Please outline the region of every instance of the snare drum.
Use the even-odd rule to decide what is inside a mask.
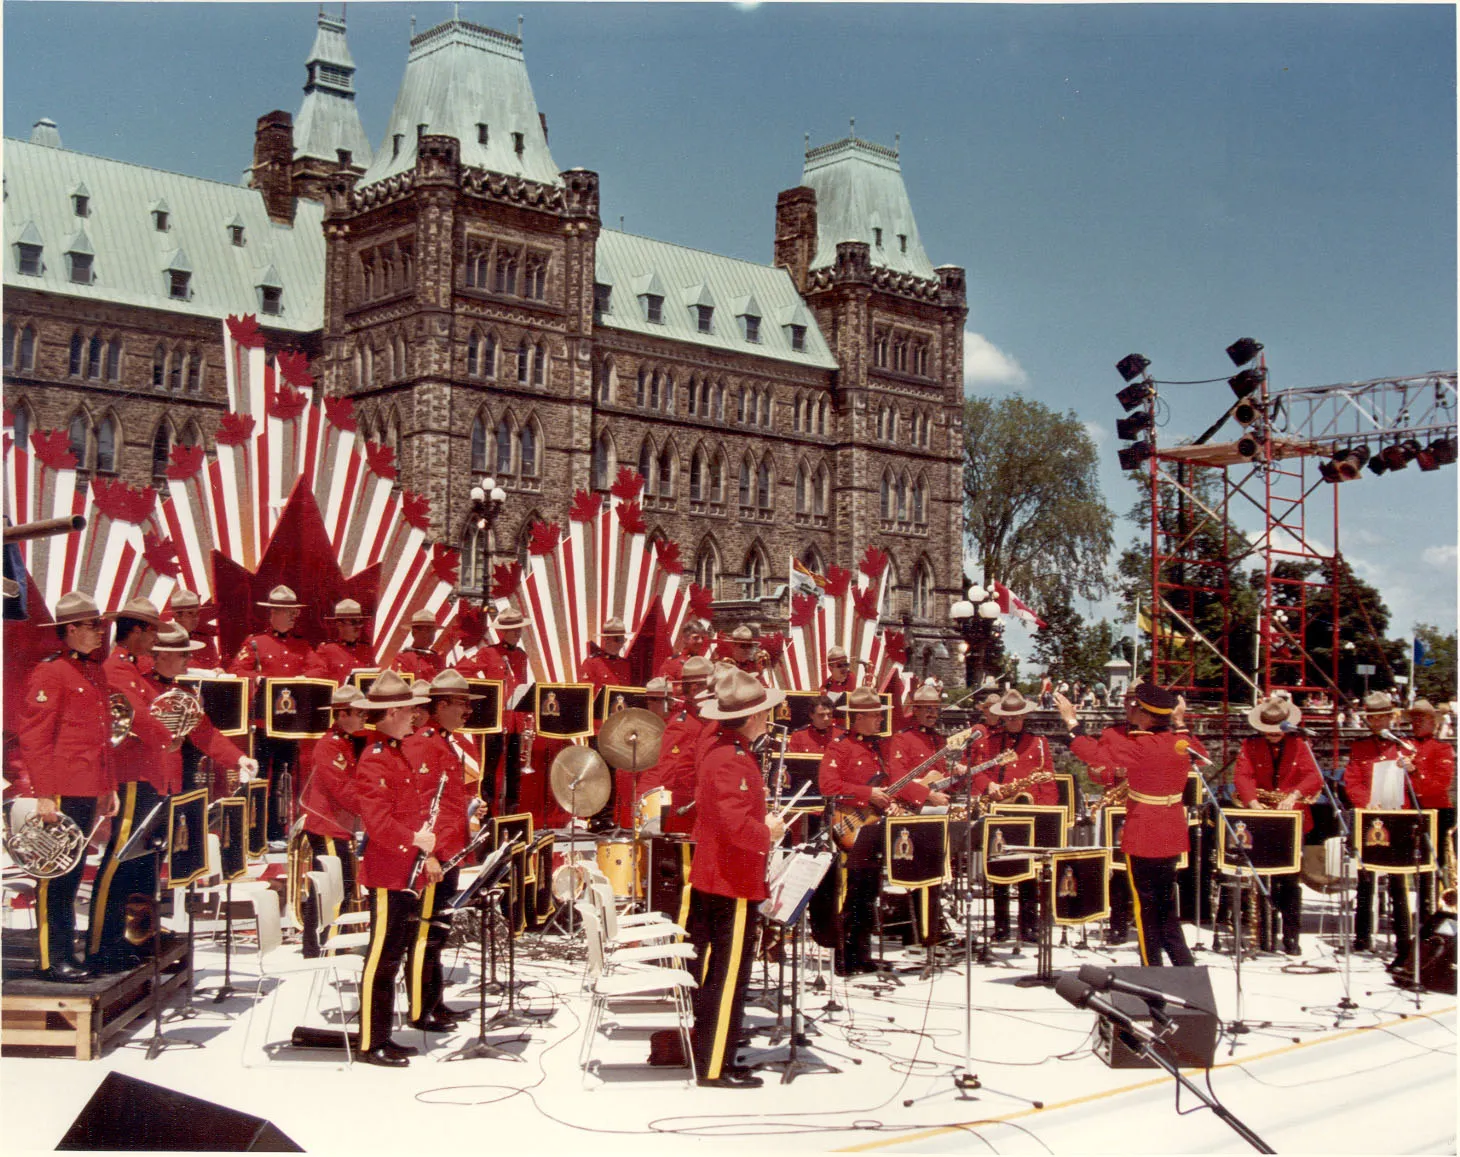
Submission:
[[[635,814],[637,829],[641,834],[654,835],[662,834],[661,818],[664,810],[668,805],[669,791],[663,787],[652,789],[646,793],[637,801]]]
[[[596,858],[598,867],[608,879],[616,898],[632,898],[637,894],[638,878],[641,868],[635,857],[635,844],[633,840],[617,837],[609,837],[598,840]]]

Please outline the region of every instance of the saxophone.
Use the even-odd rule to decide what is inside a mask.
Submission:
[[[1033,804],[1033,796],[1030,790],[1035,785],[1054,781],[1054,774],[1046,771],[1039,771],[1028,776],[1002,785],[996,785],[987,795],[991,802],[1012,802],[1018,804]]]
[[[1092,819],[1098,817],[1107,807],[1124,805],[1129,797],[1130,785],[1128,779],[1123,778],[1106,788],[1100,797],[1088,811]]]

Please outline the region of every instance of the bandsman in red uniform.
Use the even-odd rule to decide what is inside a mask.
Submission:
[[[330,730],[312,747],[310,775],[301,792],[303,830],[311,848],[313,870],[320,870],[319,856],[338,856],[341,865],[345,911],[354,910],[357,892],[358,864],[355,849],[355,834],[360,822],[355,774],[356,756],[353,737],[365,728],[365,716],[360,706],[364,697],[354,685],[347,684],[337,688],[331,696],[332,720]],[[312,957],[319,955],[317,898],[311,888],[302,902],[303,932],[303,956]]]
[[[942,707],[942,694],[933,683],[923,683],[911,696],[911,722],[891,738],[888,746],[887,777],[895,782],[944,748],[944,737],[936,730]],[[941,929],[941,885],[914,888],[911,893],[915,910],[915,927],[919,943],[927,944],[935,929]],[[924,783],[935,782],[953,773],[952,769],[945,764],[936,765],[920,778]],[[946,807],[951,798],[944,791],[930,791],[926,803],[935,807]],[[945,938],[940,930],[939,939]]]
[[[378,734],[359,759],[355,775],[361,819],[368,839],[361,864],[361,882],[368,891],[371,915],[371,936],[361,983],[359,1060],[387,1067],[404,1067],[417,1049],[395,1043],[390,1036],[396,980],[409,946],[421,898],[411,890],[442,880],[439,861],[433,857],[438,837],[427,820],[441,777],[427,766],[410,764],[401,744],[413,731],[413,709],[423,705],[395,671],[386,671],[375,681],[361,703]],[[426,856],[424,871],[412,881],[418,851]]]
[[[1421,809],[1437,809],[1438,842],[1435,854],[1443,864],[1443,850],[1455,827],[1455,806],[1453,792],[1455,772],[1455,749],[1451,742],[1436,737],[1439,710],[1426,699],[1420,698],[1407,708],[1415,752],[1405,756],[1401,763],[1411,774],[1411,780]],[[1421,873],[1418,878],[1420,916],[1423,921],[1434,911],[1434,873]]]
[[[722,635],[718,648],[717,658],[722,661],[728,661],[743,671],[759,677],[761,673],[761,664],[759,660],[760,642],[755,632],[748,625],[742,624],[733,629],[727,637]]]
[[[1051,806],[1059,804],[1058,789],[1052,778],[1046,782],[1031,784],[1017,791],[1010,785],[1040,773],[1054,774],[1053,754],[1044,738],[1026,731],[1026,716],[1038,707],[1016,690],[1010,690],[989,706],[989,713],[998,723],[997,729],[989,735],[979,754],[979,763],[1013,751],[1016,760],[979,773],[973,780],[973,794],[1006,797],[1004,802],[1012,802],[1015,796],[1029,794],[1034,805]],[[1019,938],[1025,941],[1037,941],[1039,933],[1039,884],[1036,879],[1019,883]],[[994,940],[1008,939],[1011,885],[995,885],[993,889]]]
[[[784,831],[780,820],[768,816],[760,763],[751,750],[755,740],[765,733],[772,710],[786,698],[783,690],[767,688],[751,674],[738,670],[717,683],[716,701],[704,709],[705,718],[720,724],[716,740],[705,755],[696,790],[695,856],[691,870],[690,928],[700,970],[698,987],[694,992],[694,1062],[699,1086],[745,1088],[760,1087],[762,1079],[735,1063],[734,1046],[741,1033],[745,991],[759,938],[757,904],[766,898],[767,855]]]
[[[629,660],[621,655],[626,636],[624,624],[621,619],[614,617],[605,622],[601,629],[599,643],[591,644],[589,656],[581,663],[578,674],[579,681],[593,684],[596,692],[606,685],[632,686]]]
[[[661,787],[670,791],[670,804],[661,814],[661,830],[665,833],[690,834],[694,820],[692,807],[697,777],[696,750],[707,727],[715,726],[701,718],[701,711],[705,704],[701,697],[713,672],[712,664],[705,656],[691,656],[683,665],[679,682],[681,701],[669,719],[661,739],[659,760],[653,768],[647,770],[640,779],[640,793]]]
[[[680,681],[685,663],[693,657],[703,657],[707,655],[708,647],[708,636],[703,624],[694,619],[687,619],[680,633],[678,647],[674,654],[665,660],[656,674],[665,678],[673,684]]]
[[[410,1024],[425,1032],[444,1032],[452,1030],[460,1016],[444,1004],[444,977],[440,958],[450,930],[449,921],[438,916],[439,908],[456,893],[459,867],[441,874],[440,865],[460,851],[469,840],[468,799],[475,794],[476,781],[467,777],[462,745],[466,738],[457,734],[470,715],[470,702],[483,696],[471,693],[465,678],[459,671],[445,670],[435,677],[427,689],[432,711],[426,723],[403,741],[402,750],[408,762],[418,770],[427,769],[435,782],[444,778],[445,786],[435,824],[436,845],[428,861],[428,879],[420,887],[419,920],[412,935],[407,962]]]
[[[631,831],[635,826],[635,816],[640,796],[657,785],[656,765],[641,772],[619,769],[615,773],[614,808],[615,823],[621,828]],[[666,723],[666,733],[661,736],[660,749],[662,758],[669,721],[673,712],[673,698],[669,681],[661,677],[654,677],[645,687],[644,708]]]
[[[851,662],[845,649],[839,646],[833,646],[827,650],[826,659],[827,676],[821,688],[823,694],[832,699],[834,704],[838,704],[854,685],[851,673]]]
[[[428,682],[444,667],[442,657],[433,647],[439,629],[434,613],[424,608],[414,613],[410,622],[411,645],[399,651],[391,666],[402,675],[408,683],[417,680]]]
[[[835,705],[829,696],[824,694],[818,698],[812,710],[809,723],[793,732],[788,742],[787,751],[791,754],[822,754],[829,744],[843,737],[845,732],[836,721]]]
[[[1290,699],[1274,697],[1260,702],[1248,712],[1248,722],[1259,735],[1243,740],[1234,769],[1235,795],[1243,808],[1302,811],[1302,831],[1305,836],[1313,827],[1309,802],[1322,791],[1322,775],[1310,746],[1299,734],[1284,732],[1284,726],[1297,727],[1303,714]],[[1300,942],[1302,894],[1297,873],[1268,877],[1272,900],[1281,915],[1283,952],[1291,956],[1301,955]],[[1281,798],[1263,803],[1257,793],[1281,792]]]
[[[1132,726],[1126,734],[1095,739],[1085,735],[1075,707],[1057,691],[1052,698],[1070,732],[1070,751],[1091,769],[1091,777],[1102,783],[1113,782],[1116,767],[1126,767],[1130,786],[1127,817],[1121,836],[1143,965],[1159,966],[1165,951],[1174,966],[1194,963],[1178,919],[1176,903],[1176,869],[1181,853],[1187,849],[1188,839],[1183,793],[1191,765],[1187,738],[1173,731],[1171,721],[1178,700],[1169,690],[1147,682],[1136,691],[1136,705],[1131,711]]]
[[[332,614],[325,618],[333,623],[337,638],[322,644],[315,650],[307,669],[312,677],[329,679],[343,686],[354,670],[370,670],[376,667],[373,646],[363,637],[366,617],[360,604],[352,599],[345,599],[336,603]]]
[[[518,611],[509,608],[498,615],[493,625],[499,641],[484,643],[455,666],[464,677],[501,681],[502,733],[486,737],[484,765],[491,775],[482,778],[482,796],[495,804],[495,814],[512,814],[518,810],[524,751],[531,745],[534,719],[530,710],[520,710],[515,707],[521,692],[530,682],[527,652],[519,641],[528,623]]]
[[[190,639],[199,645],[199,649],[190,655],[190,668],[208,671],[218,671],[222,669],[222,662],[215,641],[217,627],[211,627],[205,632],[201,625],[202,611],[201,601],[197,593],[178,587],[171,595],[168,603],[173,621],[188,633]]]
[[[846,736],[826,746],[817,777],[823,798],[837,797],[844,805],[870,807],[886,812],[894,802],[882,786],[873,786],[873,779],[884,773],[886,756],[880,732],[884,706],[877,694],[869,688],[855,688],[846,697],[851,729]],[[880,888],[884,826],[878,821],[863,825],[845,859],[846,884],[842,912],[842,945],[836,954],[835,964],[839,976],[876,971],[870,946]],[[928,786],[916,781],[901,788],[896,799],[914,811],[928,800]]]
[[[109,758],[111,721],[105,673],[96,658],[106,642],[107,624],[90,595],[70,591],[59,598],[54,616],[57,634],[63,649],[45,658],[32,671],[26,683],[23,706],[15,725],[20,758],[36,798],[36,814],[53,823],[58,813],[67,816],[89,835],[99,817],[116,815],[118,799]],[[71,983],[85,981],[91,973],[75,961],[75,898],[86,865],[83,856],[70,873],[37,883],[38,975],[49,980]]]

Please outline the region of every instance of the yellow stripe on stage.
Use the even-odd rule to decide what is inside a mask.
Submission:
[[[436,884],[431,882],[423,892],[420,903],[420,916],[415,941],[411,948],[409,990],[410,1017],[412,1021],[420,1020],[425,1014],[422,1008],[425,952],[434,904]]]
[[[726,1048],[728,1043],[729,1023],[735,997],[737,976],[744,947],[744,939],[748,901],[739,898],[735,903],[735,912],[733,932],[715,1028],[715,1033],[707,1077],[712,1080],[721,1077]]]
[[[106,905],[110,887],[118,865],[115,853],[110,859],[102,876],[94,885],[89,910],[88,948],[93,955],[100,951]],[[118,826],[114,846],[116,853],[120,853],[130,836],[136,807],[137,783],[133,781],[120,787],[122,802],[121,810],[115,820]]]
[[[385,888],[375,888],[374,893],[374,906],[369,954],[360,982],[360,1040],[359,1051],[364,1052],[374,1047],[375,1042],[370,1040],[370,1025],[373,983],[383,949],[383,944],[387,935],[388,893]]]
[[[1130,854],[1126,853],[1125,857],[1126,861],[1126,874],[1127,882],[1131,895],[1133,920],[1135,925],[1143,966],[1151,966],[1151,956],[1148,948],[1146,932],[1138,893],[1135,883]]]

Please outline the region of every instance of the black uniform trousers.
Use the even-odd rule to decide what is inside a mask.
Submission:
[[[402,963],[407,953],[419,899],[406,891],[376,888],[371,890],[371,935],[361,982],[360,1051],[365,1052],[390,1041],[395,987]]]
[[[272,842],[286,840],[289,833],[291,808],[295,810],[302,783],[299,761],[299,741],[271,738],[265,734],[263,722],[257,722],[254,734],[254,755],[259,764],[259,774],[269,782],[268,800],[267,838]]]
[[[451,930],[451,915],[440,916],[440,910],[456,894],[459,869],[454,867],[444,874],[442,882],[424,885],[418,906],[420,919],[411,936],[407,965],[409,1001],[409,1020],[415,1022],[430,1017],[441,1003],[444,990],[444,977],[441,961],[441,954]]]
[[[1185,941],[1177,911],[1176,873],[1179,856],[1156,858],[1136,857],[1126,854],[1127,878],[1132,898],[1134,922],[1136,927],[1143,965],[1153,967],[1162,965],[1163,950],[1173,966],[1189,966],[1195,962]]]
[[[745,993],[759,941],[760,916],[757,902],[691,889],[689,933],[697,953],[699,986],[691,992],[694,1016],[693,1052],[696,1077],[716,1080],[735,1064],[735,1044],[741,1034]]]
[[[1039,882],[1037,878],[1020,882],[1017,886],[1019,894],[1019,934],[1022,941],[1034,943],[1039,940]],[[1002,940],[1008,937],[1012,885],[993,885],[994,940]]]
[[[75,964],[75,901],[85,868],[84,852],[75,867],[64,875],[47,880],[37,881],[36,899],[39,927],[38,945],[40,969],[47,969],[56,964]],[[90,834],[99,802],[95,798],[62,796],[59,801],[59,810],[75,822],[85,834]]]
[[[1411,940],[1411,929],[1407,881],[1406,875],[1387,875],[1389,896],[1391,903],[1391,917],[1397,945],[1401,955]],[[1373,917],[1375,882],[1376,873],[1359,868],[1357,882],[1356,901],[1355,940],[1360,943],[1369,941],[1373,928]]]
[[[356,890],[357,864],[353,838],[327,836],[306,830],[305,835],[311,847],[311,869],[317,871],[323,870],[320,856],[334,856],[340,860],[343,886],[342,911],[353,911]],[[301,903],[303,925],[302,955],[306,957],[318,957],[321,951],[318,929],[320,915],[318,909],[319,899],[306,881],[305,894]],[[340,912],[328,913],[329,920],[337,917]]]
[[[846,885],[842,909],[842,966],[845,971],[873,965],[871,939],[876,926],[877,908],[880,896],[884,845],[883,823],[879,820],[867,824],[860,830],[853,846],[847,854],[844,866]]]
[[[88,947],[91,959],[104,967],[115,967],[129,962],[124,958],[150,951],[150,944],[128,945],[124,940],[125,911],[129,896],[144,895],[150,904],[154,897],[157,882],[155,858],[151,855],[140,856],[125,863],[118,862],[117,856],[157,804],[166,798],[145,781],[135,781],[118,785],[119,812],[112,820],[111,835],[98,868],[91,899]]]

